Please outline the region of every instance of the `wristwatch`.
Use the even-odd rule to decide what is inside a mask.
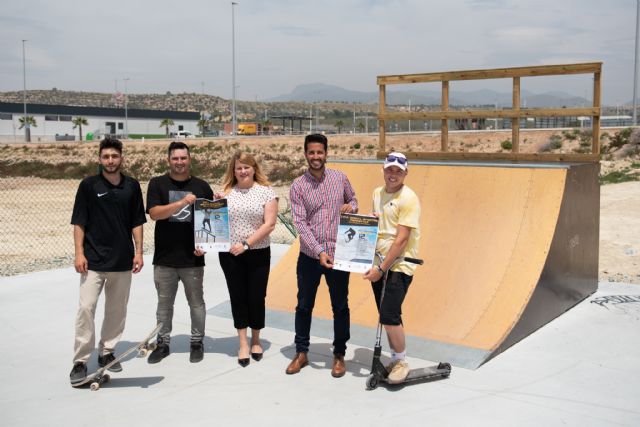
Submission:
[[[248,241],[244,240],[241,242],[245,251],[250,250],[250,245],[246,242]]]
[[[379,272],[383,275],[385,274],[385,271],[378,265],[375,266]]]

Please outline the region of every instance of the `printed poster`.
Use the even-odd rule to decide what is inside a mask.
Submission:
[[[368,216],[353,214],[341,214],[336,243],[336,249],[334,261],[334,269],[352,272],[363,273],[372,267],[374,258],[378,232],[378,218],[372,216]]]
[[[200,198],[194,203],[194,236],[195,248],[207,252],[227,252],[230,248],[229,219],[228,214],[227,199],[211,200]]]

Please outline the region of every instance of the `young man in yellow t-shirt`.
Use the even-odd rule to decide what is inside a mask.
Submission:
[[[373,290],[380,315],[380,320],[385,329],[392,351],[392,361],[389,370],[388,383],[393,384],[404,382],[409,372],[409,367],[406,358],[405,336],[401,316],[401,307],[413,277],[416,265],[403,261],[396,264],[389,270],[382,307],[380,304],[384,274],[390,268],[397,257],[409,257],[416,258],[420,235],[419,227],[420,203],[414,191],[403,184],[408,172],[408,161],[403,153],[390,153],[384,163],[384,186],[376,188],[373,193],[373,212],[379,219],[379,230],[376,251],[384,256],[384,262],[375,265],[364,274],[364,278],[371,281]]]

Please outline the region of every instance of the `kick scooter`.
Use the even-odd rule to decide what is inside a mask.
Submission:
[[[381,362],[381,354],[382,348],[381,341],[383,328],[381,321],[380,313],[385,293],[388,275],[392,267],[399,262],[404,261],[419,265],[423,264],[424,260],[406,257],[397,257],[384,274],[380,302],[378,309],[379,315],[378,323],[376,333],[376,339],[370,375],[366,378],[366,389],[371,390],[376,389],[380,382],[384,382],[389,383],[387,379],[389,374],[386,367]],[[445,378],[449,377],[451,370],[451,364],[442,362],[434,366],[409,370],[409,374],[401,384],[416,382],[426,382],[432,380]],[[381,264],[384,258],[380,253],[375,253]]]

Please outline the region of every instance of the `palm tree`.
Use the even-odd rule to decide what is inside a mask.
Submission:
[[[335,125],[338,129],[338,133],[341,133],[341,130],[344,125],[344,122],[341,120],[337,120],[339,121],[336,121]]]
[[[72,121],[74,130],[77,126],[79,129],[79,141],[82,141],[83,139],[82,126],[88,126],[88,122],[86,118],[79,116],[78,116],[72,119]]]
[[[165,127],[166,135],[167,139],[169,136],[169,126],[173,126],[174,125],[174,121],[171,119],[163,119],[161,122],[159,127]]]
[[[205,135],[205,130],[209,125],[209,120],[202,118],[198,120],[197,124],[201,132],[201,136],[204,137]]]
[[[26,126],[25,131],[26,142],[31,142],[30,129],[30,127],[37,127],[36,119],[32,116],[27,116],[25,117],[21,117],[19,118],[19,122],[20,124],[19,129],[21,129]]]
[[[264,134],[266,130],[270,135],[271,131],[272,124],[271,120],[267,119],[266,118],[263,122],[263,131],[262,133]]]

